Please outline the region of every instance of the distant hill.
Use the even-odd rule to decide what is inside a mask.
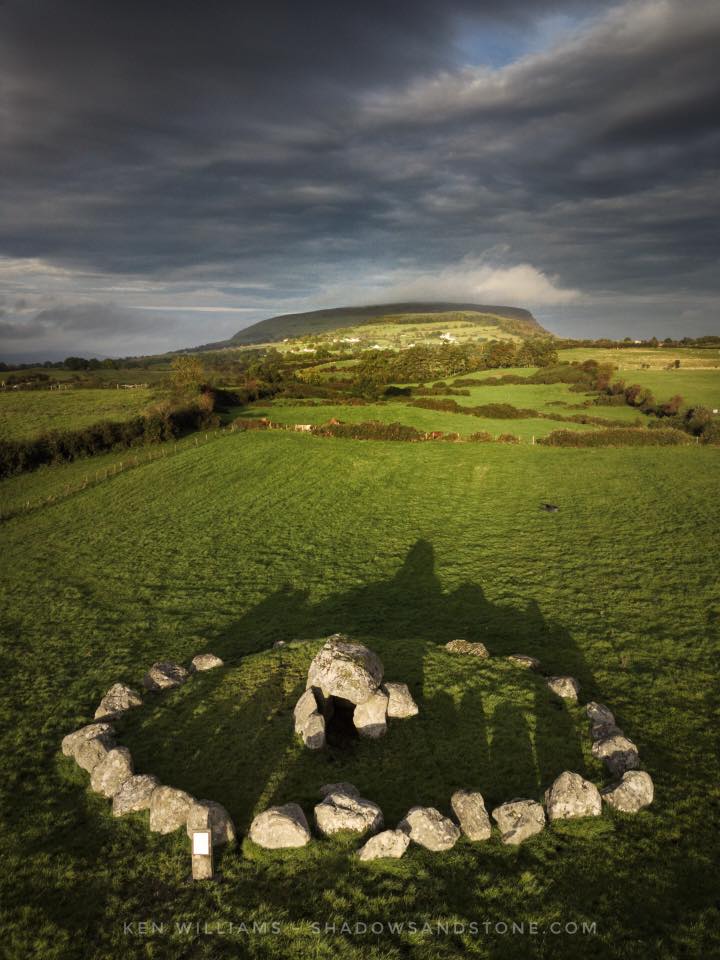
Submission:
[[[477,324],[497,326],[500,331],[523,338],[550,334],[537,321],[529,311],[518,307],[448,302],[402,302],[358,307],[342,307],[275,316],[261,321],[240,331],[228,340],[203,345],[196,349],[205,350],[272,342],[322,334],[339,329],[382,323],[422,323],[424,316],[430,322],[442,319],[437,315],[462,313],[467,321],[477,316]]]

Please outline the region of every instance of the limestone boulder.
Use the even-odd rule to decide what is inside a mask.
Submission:
[[[324,798],[333,793],[342,793],[355,798],[360,798],[360,792],[356,786],[348,782],[327,783],[319,788],[319,795]]]
[[[654,796],[654,786],[650,775],[644,771],[636,770],[629,770],[624,773],[620,782],[611,785],[602,790],[602,800],[613,808],[625,813],[636,813],[653,802]]]
[[[76,747],[74,755],[77,764],[91,774],[97,765],[104,761],[109,753],[114,747],[114,743],[109,739],[102,737],[95,737],[82,742]]]
[[[387,712],[387,717],[391,719],[403,719],[418,715],[419,709],[412,696],[406,683],[386,682],[381,687],[382,692],[388,697]]]
[[[360,736],[372,739],[377,739],[383,736],[387,730],[387,718],[388,696],[378,689],[364,701],[356,706],[353,715],[353,723]]]
[[[326,741],[326,728],[325,719],[319,712],[315,711],[307,720],[301,731],[303,742],[306,747],[313,750],[318,750],[324,748]]]
[[[445,644],[445,648],[449,651],[453,653],[465,654],[474,656],[485,659],[490,657],[489,652],[484,644],[480,642],[471,642],[461,639],[456,639]]]
[[[489,816],[487,812],[482,794],[476,791],[462,790],[455,791],[451,798],[451,806],[463,833],[472,841],[481,841],[489,839],[492,830]]]
[[[295,803],[289,803],[284,805],[272,807],[255,817],[251,825],[248,838],[259,846],[269,849],[292,848],[305,846],[311,839],[309,827],[304,813],[301,807]]]
[[[112,743],[114,736],[114,729],[110,723],[104,722],[100,722],[87,725],[65,736],[62,741],[61,745],[62,753],[66,756],[75,758],[76,752],[81,745],[90,740],[96,739],[100,739],[107,743]]]
[[[109,751],[106,757],[93,768],[91,775],[91,789],[109,799],[113,798],[123,783],[133,775],[134,771],[132,758],[129,750],[124,747],[115,747]]]
[[[149,690],[158,690],[171,688],[179,686],[185,682],[189,675],[188,671],[181,665],[168,661],[161,661],[154,663],[142,681],[144,687]]]
[[[211,800],[195,800],[190,806],[186,823],[187,834],[192,839],[193,831],[210,829],[214,846],[233,843],[237,837],[234,824],[226,809],[220,804]]]
[[[307,721],[313,714],[318,712],[318,704],[313,690],[308,688],[303,693],[296,704],[293,713],[296,734],[302,734],[303,729]]]
[[[314,809],[315,824],[319,833],[324,836],[329,836],[342,831],[349,831],[362,834],[378,831],[383,825],[383,815],[379,806],[371,801],[342,792],[334,792],[328,794]]]
[[[160,785],[159,779],[151,775],[133,775],[123,782],[113,797],[112,812],[116,818],[131,813],[149,809],[152,794]]]
[[[586,704],[586,713],[591,722],[596,723],[602,723],[615,724],[615,719],[614,714],[605,705],[592,701]]]
[[[133,707],[142,706],[142,697],[130,687],[121,683],[115,683],[108,691],[102,699],[95,713],[95,719],[100,719],[123,713]]]
[[[514,664],[525,669],[531,669],[536,670],[540,669],[541,663],[537,658],[528,655],[520,654],[509,655],[507,659]]]
[[[626,771],[637,769],[640,763],[638,750],[635,744],[623,735],[616,734],[607,738],[594,742],[592,748],[592,755],[597,758],[602,759],[609,771],[616,776],[622,776]]]
[[[576,773],[566,771],[556,778],[552,785],[545,793],[545,802],[548,818],[551,822],[555,820],[580,818],[600,815],[602,810],[602,803],[599,791],[595,785]]]
[[[442,815],[436,808],[428,807],[413,807],[398,826],[401,831],[405,832],[412,841],[431,851],[444,851],[452,848],[460,837],[460,830],[450,819]]]
[[[593,741],[602,740],[617,735],[624,736],[623,732],[615,723],[601,722],[592,722],[590,729],[590,736]]]
[[[546,822],[544,810],[541,804],[532,800],[520,799],[504,803],[492,811],[492,816],[500,829],[502,842],[506,844],[517,845],[543,830]]]
[[[358,852],[357,857],[363,861],[392,858],[397,859],[403,856],[410,842],[410,837],[404,832],[400,830],[386,830],[370,838]]]
[[[224,666],[224,660],[211,653],[203,653],[195,656],[191,662],[191,672],[201,672],[217,668]]]
[[[578,681],[574,678],[569,676],[555,676],[547,679],[547,685],[551,691],[561,698],[570,700],[577,701],[580,688]]]
[[[190,808],[194,801],[193,797],[184,791],[168,786],[159,786],[152,793],[150,800],[150,818],[149,825],[151,831],[163,834],[171,833],[186,825]]]
[[[338,697],[349,701],[354,704],[361,704],[376,692],[383,678],[383,666],[378,656],[366,647],[340,634],[330,637],[311,663],[308,672],[307,687],[319,689],[324,697]]]

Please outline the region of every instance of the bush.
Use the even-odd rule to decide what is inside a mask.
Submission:
[[[329,424],[312,427],[312,432],[316,435],[330,437],[355,439],[378,440],[415,441],[422,439],[422,434],[412,426],[408,426],[398,423],[385,423],[378,421],[368,421],[355,424]]]
[[[546,437],[538,439],[537,443],[552,446],[575,447],[643,446],[683,445],[691,442],[689,436],[682,431],[665,427],[651,430],[641,427],[623,427],[593,432],[585,432],[564,430],[554,431]]]
[[[516,444],[521,443],[520,438],[515,435],[507,433],[502,433],[497,438],[497,442],[501,443]]]
[[[491,442],[493,439],[492,435],[486,431],[479,431],[473,433],[469,435],[468,440],[472,442]]]

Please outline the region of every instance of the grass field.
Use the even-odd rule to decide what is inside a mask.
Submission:
[[[331,405],[313,406],[275,402],[271,404],[260,404],[235,411],[240,417],[267,417],[274,422],[288,424],[321,424],[334,417],[342,422],[353,423],[375,420],[387,423],[398,422],[425,432],[439,431],[455,432],[464,437],[478,431],[487,431],[495,437],[504,433],[514,434],[524,441],[547,435],[553,430],[564,428],[586,430],[600,428],[582,424],[560,422],[535,418],[521,419],[494,419],[414,407],[404,403],[369,404],[361,406]],[[580,413],[584,411],[568,411],[568,413]],[[598,411],[589,410],[593,415]],[[452,398],[460,400],[468,398]]]
[[[677,359],[681,361],[681,366],[691,369],[700,369],[707,368],[720,369],[720,348],[703,348],[665,347],[653,348],[649,347],[611,348],[579,347],[559,351],[559,360],[568,362],[595,359],[600,363],[611,362],[624,371],[641,369],[646,366],[653,370],[664,370]]]
[[[671,371],[643,370],[633,371],[631,376],[617,375],[626,379],[626,383],[638,383],[652,390],[658,400],[666,400],[676,394],[683,396],[686,406],[702,405],[711,409],[720,408],[720,370],[690,370],[680,369]]]
[[[118,389],[83,389],[62,390],[0,391],[0,438],[17,440],[30,438],[49,429],[79,429],[104,420],[126,420],[140,413],[150,402],[154,394],[152,389],[135,388],[130,390]]]
[[[720,506],[716,495],[719,452],[712,448],[597,450],[331,441],[279,432],[228,435],[136,469],[3,525],[4,566],[1,657],[3,871],[0,883],[4,950],[8,957],[395,958],[675,958],[713,956],[720,948],[716,874],[720,783],[717,741]],[[656,803],[638,816],[613,815],[552,828],[517,849],[462,841],[448,854],[430,854],[414,846],[402,861],[361,865],[351,855],[358,842],[314,840],[304,851],[264,853],[246,841],[218,857],[223,884],[190,885],[187,837],[149,834],[142,814],[114,821],[107,803],[87,791],[87,777],[57,752],[61,736],[89,719],[101,695],[118,679],[136,685],[151,662],[213,650],[228,668],[194,678],[185,688],[152,701],[125,721],[120,737],[132,747],[138,769],[226,805],[241,831],[268,802],[300,801],[309,814],[320,784],[349,778],[381,806],[391,827],[413,803],[435,804],[447,814],[450,793],[458,786],[477,787],[492,804],[517,794],[538,797],[560,769],[575,769],[600,782],[578,709],[553,704],[534,675],[449,655],[438,646],[458,636],[484,641],[495,655],[524,652],[538,656],[549,671],[573,673],[582,685],[581,700],[600,699],[610,704],[656,782]],[[339,629],[365,641],[383,656],[388,678],[408,681],[422,709],[419,717],[392,725],[384,741],[316,755],[302,751],[292,736],[291,708],[319,639]],[[450,931],[353,935],[341,930],[342,921],[448,922]],[[453,932],[453,923],[538,922],[538,935]],[[77,463],[25,476],[26,489],[60,488]],[[596,924],[593,935],[548,932],[551,921]],[[280,932],[247,936],[237,924],[280,921]],[[169,924],[146,937],[123,926],[143,921]],[[175,921],[210,923],[210,933],[177,931]],[[537,509],[543,499],[561,505],[553,516]],[[336,932],[317,934],[311,923],[335,923]],[[271,651],[275,639],[295,639],[288,649]]]

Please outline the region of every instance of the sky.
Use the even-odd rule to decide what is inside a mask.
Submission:
[[[420,299],[501,303],[529,308],[551,331],[568,336],[678,336],[720,333],[719,317],[720,5],[716,0],[629,0],[619,3],[584,0],[265,0],[257,5],[236,0],[0,0],[0,358],[8,360],[149,354],[219,340],[269,315],[325,307]]]

